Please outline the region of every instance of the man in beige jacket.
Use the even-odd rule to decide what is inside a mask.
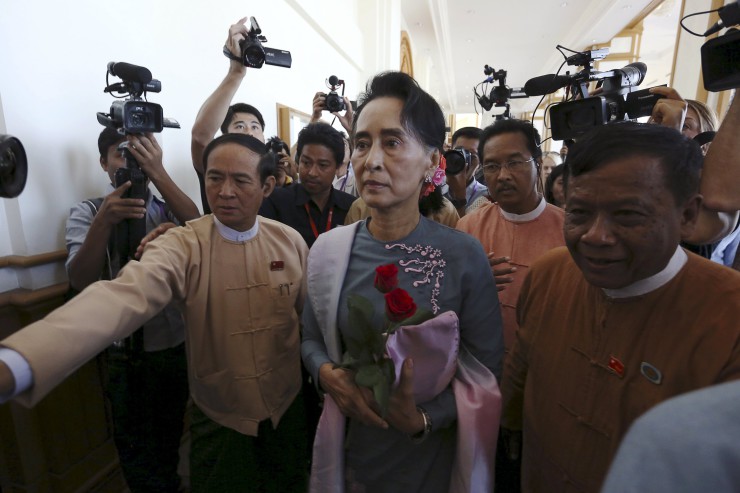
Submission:
[[[256,215],[263,198],[271,193],[274,186],[272,157],[261,159],[266,147],[254,137],[230,133],[215,139],[204,151],[206,192],[213,214],[187,223],[186,227],[173,229],[147,246],[140,262],[130,262],[116,280],[97,282],[50,315],[0,342],[0,399],[15,398],[28,405],[35,404],[66,377],[114,341],[127,336],[172,300],[181,303],[185,320],[190,389],[195,405],[191,419],[191,491],[301,491],[306,482],[305,423],[301,396],[299,316],[305,295],[304,269],[308,248],[300,235],[291,228]]]

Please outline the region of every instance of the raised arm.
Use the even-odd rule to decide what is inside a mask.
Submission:
[[[715,164],[708,169],[707,163],[711,161],[710,154],[721,155],[723,150],[731,152],[734,145],[736,151],[740,151],[740,146],[726,138],[720,141],[720,151],[712,150],[716,146],[717,138],[715,138],[707,154],[702,171],[700,188],[704,197],[695,229],[690,236],[681,239],[692,244],[706,244],[715,242],[727,235],[733,230],[738,217],[737,210],[740,206],[740,201],[737,201],[738,207],[733,208],[729,207],[725,208],[717,207],[718,197],[722,204],[723,191],[718,189],[715,185],[706,186],[705,182],[716,183],[718,178],[720,182],[728,182],[732,179],[732,168],[739,168],[735,173],[735,178],[740,185],[740,165],[731,166],[731,160],[724,157],[714,158]],[[674,128],[680,132],[683,127],[687,109],[687,104],[675,89],[663,87],[651,88],[652,92],[666,97],[657,101],[651,116],[651,122]],[[737,189],[737,184],[733,187],[722,183],[725,193]],[[740,127],[740,106],[736,116],[739,120],[735,129],[735,135]]]
[[[706,155],[700,189],[704,199],[705,206],[710,209],[728,212],[733,212],[740,209],[740,193],[738,193],[740,186],[740,143],[740,103],[736,93],[728,111]]]
[[[191,199],[178,187],[164,168],[162,160],[162,150],[153,134],[149,133],[144,135],[132,135],[128,136],[129,150],[137,161],[144,172],[154,185],[179,222],[183,224],[187,221],[201,217],[197,207]]]
[[[191,139],[191,152],[194,169],[202,174],[202,158],[204,149],[213,138],[223,121],[233,98],[239,88],[246,73],[246,67],[238,61],[229,60],[229,68],[226,76],[217,88],[206,100],[201,107],[192,128]],[[240,41],[246,38],[248,31],[246,25],[247,17],[241,19],[236,23],[230,26],[226,45],[234,56],[240,56]]]

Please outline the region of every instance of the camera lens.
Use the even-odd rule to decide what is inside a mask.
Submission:
[[[452,176],[456,175],[465,170],[466,166],[470,164],[470,153],[462,148],[457,148],[445,152],[444,155],[446,162],[446,174]]]
[[[343,111],[345,108],[344,100],[335,92],[331,91],[326,97],[325,104],[326,110],[332,112],[336,112]]]

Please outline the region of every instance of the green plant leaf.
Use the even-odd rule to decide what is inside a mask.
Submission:
[[[381,378],[373,387],[373,391],[374,397],[380,407],[381,411],[381,416],[385,417],[387,414],[389,403],[390,389],[391,387],[387,379]]]
[[[355,376],[355,381],[358,385],[369,388],[373,388],[377,384],[383,380],[383,373],[379,366],[375,364],[366,365],[359,368]]]
[[[383,358],[379,363],[380,368],[384,378],[388,383],[391,387],[395,382],[395,366],[393,360],[389,358]]]
[[[369,364],[375,360],[374,355],[377,350],[377,345],[373,345],[368,339],[373,337],[376,332],[373,328],[371,323],[374,310],[372,305],[366,298],[354,294],[350,294],[347,301],[348,309],[348,319],[349,323],[353,328],[350,333],[343,338],[346,345],[347,351],[356,364]]]

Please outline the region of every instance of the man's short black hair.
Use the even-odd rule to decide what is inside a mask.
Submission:
[[[228,133],[228,128],[236,113],[248,113],[254,115],[257,119],[261,126],[263,131],[265,126],[264,120],[261,113],[254,106],[244,103],[235,103],[229,107],[225,118],[221,126],[221,130],[223,134]]]
[[[258,166],[258,170],[261,183],[264,183],[267,177],[275,174],[275,159],[269,154],[270,159],[263,159],[267,152],[265,144],[250,135],[238,134],[225,134],[212,140],[205,149],[203,155],[203,163],[204,175],[207,171],[208,159],[211,152],[216,148],[224,144],[233,143],[240,145],[261,156]]]
[[[115,128],[105,127],[99,135],[98,142],[98,147],[101,158],[106,159],[107,157],[108,151],[111,146],[117,145],[126,140],[126,136],[118,132]]]
[[[666,180],[666,185],[673,195],[678,205],[685,203],[693,194],[698,193],[701,167],[703,162],[703,156],[699,145],[676,130],[661,125],[631,122],[620,122],[598,126],[576,141],[568,153],[566,172],[564,176],[564,184],[567,188],[568,177],[576,177],[597,169],[604,165],[615,161],[638,156],[656,158],[661,163]]]
[[[485,158],[483,153],[485,144],[488,140],[496,136],[507,133],[521,133],[525,138],[526,143],[531,156],[537,159],[542,158],[542,152],[540,146],[541,139],[538,131],[532,125],[529,121],[514,119],[507,119],[505,120],[498,120],[483,130],[480,138],[478,151],[481,161]]]
[[[452,144],[454,148],[456,140],[460,137],[479,140],[483,131],[479,128],[469,126],[460,128],[453,133],[451,140]]]
[[[345,151],[344,140],[341,133],[330,125],[323,122],[316,122],[309,124],[300,131],[298,135],[295,161],[299,162],[304,146],[308,144],[315,144],[324,146],[330,150],[336,162],[337,167],[343,163]]]
[[[389,71],[377,75],[368,82],[366,90],[359,98],[352,125],[352,136],[353,140],[356,133],[356,123],[365,106],[374,99],[382,97],[391,97],[400,99],[403,103],[400,117],[400,121],[406,131],[417,138],[425,146],[441,150],[445,141],[446,125],[444,115],[441,108],[435,99],[423,90],[411,76],[401,72]]]

